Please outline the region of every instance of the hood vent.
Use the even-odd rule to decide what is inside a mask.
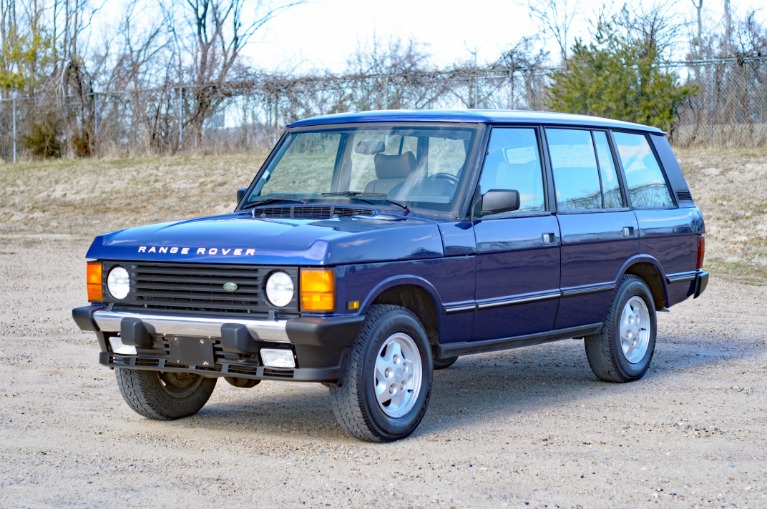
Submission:
[[[341,207],[333,206],[284,206],[282,207],[270,207],[253,209],[252,213],[254,218],[290,218],[301,219],[322,220],[331,219],[337,217],[349,217],[361,215],[375,215],[375,210],[371,208]]]

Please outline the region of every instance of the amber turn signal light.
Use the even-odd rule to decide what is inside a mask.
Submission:
[[[300,285],[301,307],[302,311],[313,311],[326,312],[333,311],[335,306],[334,283],[335,283],[334,272],[332,269],[302,269],[300,275]]]
[[[87,283],[87,290],[88,300],[91,302],[98,302],[103,300],[102,267],[101,262],[87,262],[87,273],[86,277]]]

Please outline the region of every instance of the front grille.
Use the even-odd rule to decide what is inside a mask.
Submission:
[[[244,265],[198,264],[189,263],[181,264],[138,262],[105,263],[104,275],[115,265],[122,265],[130,274],[131,290],[129,295],[118,303],[120,308],[133,308],[138,307],[149,310],[164,310],[211,314],[221,314],[256,317],[252,315],[265,316],[274,311],[289,315],[298,313],[298,305],[297,296],[285,308],[274,308],[266,298],[264,286],[269,275],[277,269],[289,274],[295,283],[297,294],[298,268],[271,267]],[[237,285],[236,291],[228,291],[223,287],[228,283],[233,283]]]
[[[350,217],[360,215],[375,215],[375,210],[371,208],[324,206],[292,206],[274,207],[258,208],[253,210],[253,217],[258,218],[291,218],[300,219],[323,220],[330,219],[336,217]]]

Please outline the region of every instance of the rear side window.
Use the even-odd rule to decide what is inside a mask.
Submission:
[[[619,180],[607,137],[606,131],[594,131],[593,134],[599,165],[604,203],[604,208],[608,209],[613,208],[620,208],[624,206],[623,197],[621,193]]]
[[[651,148],[648,141],[644,135],[620,132],[614,132],[613,134],[624,170],[627,184],[629,197],[632,205],[637,208],[665,208],[675,206],[663,173],[654,153]]]
[[[589,209],[603,208],[600,178],[595,151],[590,131],[581,130],[559,129],[547,129],[546,132],[554,178],[557,206],[560,211]]]

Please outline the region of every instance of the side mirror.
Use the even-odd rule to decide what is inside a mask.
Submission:
[[[481,215],[501,213],[519,210],[520,205],[520,198],[518,190],[498,190],[492,189],[482,195],[481,202]]]
[[[237,204],[239,204],[244,198],[247,191],[247,188],[239,188],[237,191]]]

